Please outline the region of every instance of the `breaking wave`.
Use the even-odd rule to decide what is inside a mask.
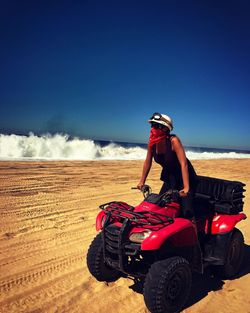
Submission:
[[[146,145],[134,145],[119,143],[107,142],[102,144],[88,139],[71,138],[67,135],[58,134],[52,135],[49,134],[38,136],[31,133],[27,136],[13,135],[6,135],[0,134],[0,160],[137,160],[144,159],[146,155]],[[250,154],[233,151],[211,151],[213,149],[208,149],[209,151],[202,151],[196,148],[187,148],[186,151],[187,156],[190,160],[199,159],[210,159],[233,158],[250,158]]]
[[[105,159],[109,160],[128,159],[143,159],[146,154],[146,150],[140,147],[125,148],[114,143],[110,143],[103,147],[99,144],[95,143],[93,140],[76,138],[70,139],[68,135],[57,134],[53,135],[48,134],[41,136],[37,136],[30,132],[29,136],[11,135],[0,135],[0,159],[10,160],[11,159],[54,160],[98,160]]]

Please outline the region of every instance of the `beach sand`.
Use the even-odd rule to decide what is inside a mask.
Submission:
[[[90,275],[86,266],[86,256],[88,248],[95,235],[95,217],[99,211],[98,205],[113,200],[125,201],[132,205],[138,204],[143,198],[139,190],[131,190],[131,187],[136,185],[140,177],[143,161],[87,161],[17,162],[1,161],[0,166],[0,313],[26,312],[39,313],[37,312],[113,313],[148,312],[144,303],[141,286],[137,286],[131,279],[121,278],[116,282],[107,284],[98,282]],[[246,187],[244,211],[249,218],[239,223],[238,228],[244,233],[246,254],[243,269],[236,279],[223,281],[214,276],[207,270],[203,276],[195,275],[191,295],[183,312],[202,313],[229,313],[250,312],[250,172],[250,159],[236,159],[232,160],[205,160],[192,162],[198,174],[208,176],[246,182]],[[160,168],[154,163],[147,182],[157,192],[161,185],[159,180]]]

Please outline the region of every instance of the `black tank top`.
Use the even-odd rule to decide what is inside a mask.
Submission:
[[[161,177],[160,179],[165,182],[170,180],[174,178],[175,182],[176,180],[176,184],[179,188],[183,184],[182,179],[181,165],[180,164],[178,158],[176,154],[172,149],[171,138],[175,136],[176,135],[170,135],[170,137],[166,139],[166,145],[165,152],[161,153],[157,153],[157,149],[156,144],[152,147],[152,151],[155,162],[161,165],[162,167]],[[191,188],[196,186],[195,185],[196,179],[196,174],[194,169],[190,161],[187,159],[189,175],[189,183]]]

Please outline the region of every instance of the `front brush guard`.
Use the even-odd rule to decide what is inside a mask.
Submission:
[[[154,230],[158,230],[168,225],[173,223],[173,218],[154,212],[147,211],[139,212],[133,212],[134,208],[123,202],[110,202],[99,206],[104,212],[106,216],[102,231],[103,245],[103,256],[106,264],[126,274],[132,274],[130,269],[129,271],[128,261],[128,257],[136,256],[141,250],[141,244],[131,243],[128,238],[132,227],[142,227],[153,228]]]

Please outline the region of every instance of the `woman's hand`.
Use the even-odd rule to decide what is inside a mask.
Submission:
[[[144,185],[145,184],[140,182],[137,184],[137,187],[140,191]]]
[[[180,198],[181,197],[186,197],[188,194],[189,190],[186,188],[185,188],[179,191]]]

